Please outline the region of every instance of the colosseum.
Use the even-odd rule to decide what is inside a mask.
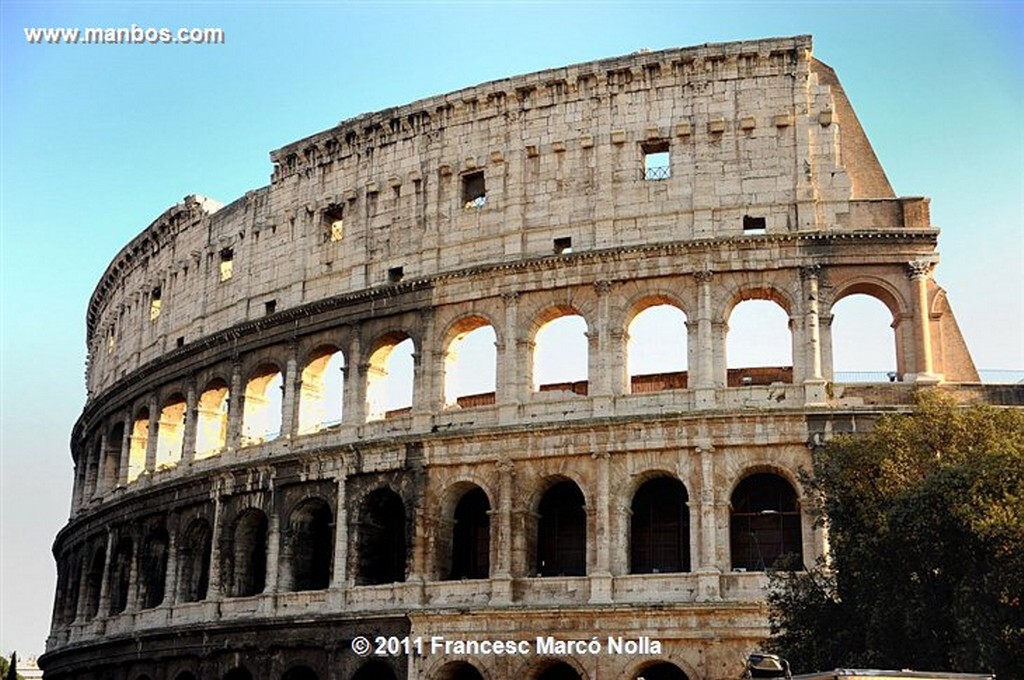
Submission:
[[[741,676],[746,656],[767,638],[766,571],[785,554],[811,564],[828,543],[803,500],[799,472],[832,433],[863,431],[883,412],[908,408],[914,390],[928,387],[988,400],[934,270],[938,257],[927,197],[896,197],[833,70],[813,57],[811,38],[799,36],[634,54],[509,78],[358,117],[271,152],[271,183],[225,205],[194,195],[165,211],[115,256],[91,296],[87,312],[88,400],[70,439],[76,470],[71,515],[54,544],[58,583],[44,667],[48,680],[570,680],[722,680]],[[833,305],[853,294],[873,296],[891,312],[896,370],[875,383],[844,382],[833,372]],[[781,311],[790,359],[785,366],[736,366],[727,351],[730,315],[748,301],[766,301]],[[653,312],[667,320],[659,336],[674,348],[660,369],[643,368],[632,338]],[[548,380],[540,365],[583,369]]]

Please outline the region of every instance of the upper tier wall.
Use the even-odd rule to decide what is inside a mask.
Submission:
[[[91,297],[88,318],[88,392],[94,396],[123,376],[177,346],[254,318],[328,297],[470,267],[488,266],[545,256],[570,243],[573,252],[744,236],[745,217],[761,218],[766,234],[845,229],[893,229],[929,226],[926,201],[896,201],[852,111],[832,73],[812,58],[810,37],[804,36],[637,54],[498,81],[354,119],[273,152],[273,182],[225,206],[193,196],[166,212],[116,256]],[[669,165],[654,178],[644,175],[646,153],[668,151]],[[230,279],[221,272],[224,259],[231,259]],[[844,125],[856,139],[840,140]]]

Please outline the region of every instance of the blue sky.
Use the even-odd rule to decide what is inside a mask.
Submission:
[[[700,3],[355,3],[301,2],[167,3],[35,3],[6,0],[0,5],[0,232],[2,236],[0,283],[0,504],[0,652],[42,653],[55,578],[49,550],[54,534],[67,518],[72,470],[67,441],[83,402],[85,306],[94,285],[115,253],[160,213],[190,192],[227,202],[270,181],[269,151],[353,116],[502,77],[650,48],[809,33],[815,37],[815,55],[836,69],[898,195],[930,195],[933,223],[942,228],[937,281],[946,288],[977,365],[982,368],[1024,369],[1024,10],[1020,3]],[[221,27],[227,43],[204,46],[162,45],[80,46],[26,44],[24,27],[131,26]]]

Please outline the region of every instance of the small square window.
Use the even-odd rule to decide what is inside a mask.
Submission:
[[[225,281],[230,280],[233,276],[233,250],[230,248],[226,248],[220,251],[220,262],[219,269],[220,281]]]
[[[264,303],[265,315],[270,315],[275,313],[276,309],[276,300],[269,300]]]
[[[396,267],[388,269],[388,281],[392,283],[396,283],[401,281],[404,277],[404,268],[400,266]]]
[[[744,215],[743,220],[743,230],[744,234],[749,234],[753,235],[766,233],[766,218],[762,217],[755,217],[747,215]]]
[[[462,175],[462,199],[465,209],[476,209],[483,208],[486,204],[486,192],[484,174],[483,170]]]
[[[667,141],[646,143],[642,145],[644,164],[642,175],[643,180],[650,181],[668,180],[671,176],[671,167],[669,145]]]
[[[176,338],[176,346],[177,348],[181,348],[185,345],[185,340],[184,336],[183,336]]]
[[[554,252],[557,254],[570,254],[573,250],[571,237],[555,238],[553,242],[554,246]]]
[[[344,206],[335,204],[328,207],[323,213],[323,222],[327,239],[331,242],[337,242],[342,240],[344,236]]]
[[[156,320],[160,315],[162,304],[161,294],[162,292],[160,287],[156,287],[151,291],[150,308],[150,320]]]

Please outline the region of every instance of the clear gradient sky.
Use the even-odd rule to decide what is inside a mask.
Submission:
[[[359,114],[503,77],[636,51],[784,35],[813,34],[816,56],[835,68],[898,195],[930,195],[933,223],[942,228],[937,280],[945,287],[978,368],[1024,369],[1024,8],[1017,2],[798,3],[608,2],[433,3],[217,2],[64,3],[5,0],[0,4],[0,122],[2,266],[0,292],[0,653],[42,654],[49,624],[56,573],[49,546],[68,515],[72,466],[67,441],[84,401],[85,309],[94,285],[116,252],[160,213],[193,192],[226,202],[270,181],[269,151]],[[144,45],[100,46],[28,45],[22,30],[28,27],[221,27],[227,43],[207,46]]]

